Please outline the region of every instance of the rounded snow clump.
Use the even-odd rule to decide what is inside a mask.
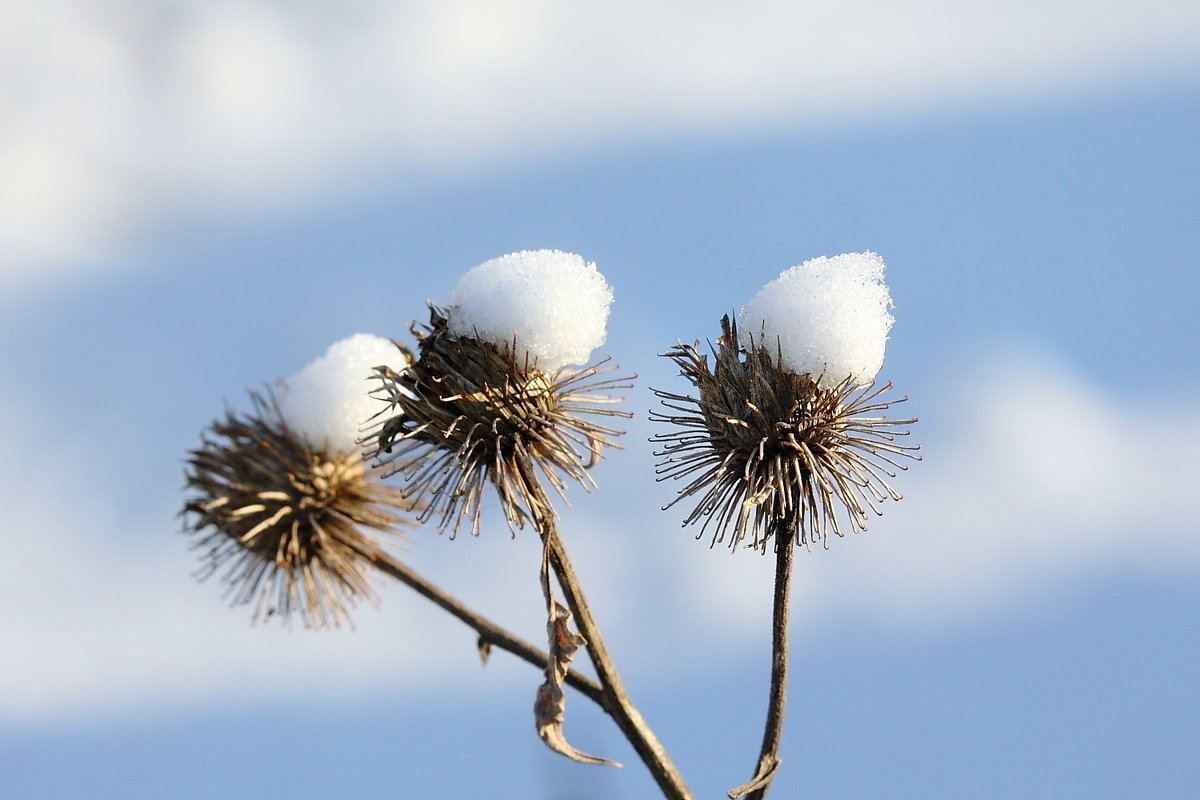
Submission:
[[[765,347],[781,356],[780,366],[791,373],[811,375],[822,388],[830,388],[849,378],[860,384],[871,382],[882,366],[887,335],[894,320],[888,309],[893,305],[883,277],[885,265],[880,255],[870,251],[812,259],[782,272],[779,277],[763,287],[741,310],[738,324],[741,347]]]
[[[605,341],[607,319],[613,293],[594,263],[585,262],[580,255],[553,250],[536,250],[513,253],[485,262],[464,274],[454,289],[448,310],[448,327],[456,336],[480,339],[500,346],[516,344],[518,362],[528,361],[544,373],[552,373],[569,364],[581,365],[589,363],[591,352]]]
[[[372,385],[369,381],[375,366],[386,365],[399,372],[408,367],[407,356],[389,340],[369,334],[357,334],[332,344],[325,354],[285,381],[276,393],[276,401],[282,418],[291,429],[305,436],[311,446],[326,453],[351,453],[359,450],[358,440],[363,434],[364,422],[387,407],[385,402],[369,396]]]

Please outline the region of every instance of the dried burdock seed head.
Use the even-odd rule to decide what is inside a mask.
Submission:
[[[373,563],[382,553],[382,537],[398,537],[395,527],[408,522],[401,514],[412,508],[399,490],[380,484],[378,470],[367,467],[357,440],[363,420],[384,406],[369,397],[369,379],[375,366],[385,362],[401,372],[412,359],[391,341],[361,333],[331,345],[326,354],[264,395],[251,392],[251,413],[229,412],[203,433],[201,447],[191,453],[186,470],[185,532],[194,536],[204,564],[197,574],[202,580],[220,571],[235,604],[255,603],[254,620],[277,615],[289,626],[294,611],[308,627],[320,628],[349,621],[349,609],[360,598],[377,601],[367,575]]]
[[[896,459],[915,458],[917,447],[896,443],[915,419],[889,420],[879,415],[895,401],[882,398],[891,385],[878,386],[846,380],[824,389],[811,377],[779,369],[777,354],[762,346],[740,353],[736,324],[724,317],[712,364],[691,345],[678,345],[666,353],[698,390],[698,397],[654,390],[670,413],[651,412],[651,418],[683,429],[652,437],[660,445],[659,480],[689,480],[666,509],[689,497],[697,501],[683,525],[704,521],[698,539],[711,528],[713,544],[725,542],[734,549],[749,538],[748,546],[765,551],[770,537],[784,525],[797,543],[825,542],[829,531],[844,536],[842,518],[851,531],[866,530],[869,511],[879,515],[882,500],[902,497],[887,483],[897,469],[907,469]]]
[[[206,430],[201,446],[190,454],[185,475],[189,497],[184,508],[185,532],[197,537],[194,545],[204,563],[196,575],[203,580],[220,571],[234,605],[255,604],[254,621],[278,615],[287,626],[295,612],[307,627],[321,628],[350,622],[350,610],[359,599],[378,602],[368,577],[373,559],[381,553],[382,541],[366,529],[391,538],[404,520],[400,514],[411,507],[398,490],[381,484],[358,451],[328,453],[317,450],[284,423],[271,397],[250,392],[253,412],[245,414],[229,411]]]
[[[726,541],[734,549],[748,538],[750,546],[764,551],[774,534],[810,546],[813,541],[827,542],[828,533],[865,530],[870,511],[880,515],[880,502],[901,497],[887,482],[904,466],[898,459],[915,458],[918,447],[898,443],[915,419],[889,420],[880,415],[895,401],[883,397],[892,385],[875,386],[892,320],[890,295],[883,281],[884,262],[876,253],[867,252],[815,259],[787,270],[766,286],[741,310],[751,328],[739,332],[736,322],[724,317],[712,364],[692,346],[680,344],[666,353],[697,389],[698,397],[655,390],[669,413],[651,412],[652,420],[673,424],[683,430],[657,435],[651,441],[662,444],[659,480],[688,480],[669,507],[688,497],[698,502],[683,524],[703,523],[698,539],[712,527],[713,544]]]
[[[602,363],[578,369],[565,367],[547,375],[515,341],[499,344],[453,333],[444,311],[431,304],[429,325],[412,329],[419,342],[419,359],[402,374],[386,368],[377,371],[379,387],[374,396],[387,400],[391,407],[366,440],[369,455],[406,479],[405,495],[424,505],[420,520],[436,519],[438,530],[456,533],[468,518],[472,535],[479,533],[482,498],[489,484],[495,488],[510,530],[555,514],[542,484],[543,478],[563,500],[568,479],[588,489],[595,487],[587,471],[621,432],[586,418],[590,416],[629,417],[629,413],[608,408],[619,400],[604,392],[632,386],[628,378],[608,379],[601,376],[615,369]]]

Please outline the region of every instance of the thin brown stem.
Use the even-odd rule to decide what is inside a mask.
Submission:
[[[616,670],[559,536],[553,518],[547,515],[536,520],[553,569],[581,634],[586,640],[586,647],[603,689],[606,702],[604,707],[633,747],[668,800],[692,800],[692,795],[681,775],[652,731],[630,699]]]
[[[727,792],[731,800],[745,796],[752,800],[760,800],[764,798],[780,762],[778,755],[786,700],[788,660],[788,626],[790,583],[792,565],[794,528],[784,523],[777,523],[775,533],[776,566],[773,604],[771,676],[768,707],[759,759],[754,777],[746,783]]]
[[[377,551],[361,553],[378,569],[399,581],[434,603],[470,627],[478,634],[481,648],[491,646],[504,650],[545,671],[549,660],[548,654],[487,619],[421,576],[405,564],[383,553]],[[609,701],[605,691],[598,683],[574,670],[569,670],[564,679],[566,683],[594,702],[609,713]]]

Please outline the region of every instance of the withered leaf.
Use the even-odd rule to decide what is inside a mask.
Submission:
[[[547,628],[550,651],[550,658],[547,665],[545,682],[538,688],[534,704],[535,722],[539,736],[550,749],[580,763],[621,767],[619,763],[580,752],[567,741],[562,729],[565,715],[565,697],[562,687],[569,665],[575,653],[586,641],[584,637],[570,629],[571,612],[558,602],[552,602]]]

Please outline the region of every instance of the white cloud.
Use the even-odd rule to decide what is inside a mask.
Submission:
[[[356,631],[288,631],[276,624],[250,625],[250,607],[227,608],[217,579],[200,585],[189,576],[199,565],[174,516],[182,497],[162,497],[161,512],[138,520],[113,504],[109,489],[132,478],[138,469],[178,468],[178,454],[166,454],[153,464],[124,464],[114,471],[102,454],[67,442],[30,403],[8,393],[0,409],[0,503],[5,510],[0,562],[7,566],[0,587],[0,631],[6,656],[0,660],[0,719],[35,721],[206,704],[291,702],[302,691],[311,704],[369,692],[396,693],[433,686],[470,692],[471,681],[493,687],[528,669],[508,657],[496,657],[481,681],[471,633],[426,601],[387,579],[380,580],[381,611],[364,604],[355,615]],[[425,533],[412,553],[420,570],[448,544],[457,547],[460,558],[430,565],[431,576],[500,620],[524,620],[519,633],[534,642],[539,634],[540,591],[535,580],[518,581],[522,589],[483,600],[493,569],[515,583],[524,563],[536,572],[538,553],[496,537],[488,541],[447,543]],[[72,451],[69,479],[57,454]]]
[[[906,499],[886,507],[867,533],[831,542],[828,550],[798,556],[794,597],[796,624],[821,626],[854,617],[885,626],[930,627],[979,620],[981,616],[1052,602],[1066,587],[1083,586],[1095,573],[1133,575],[1155,570],[1200,570],[1200,546],[1194,513],[1184,507],[1200,465],[1200,425],[1182,404],[1123,400],[1074,376],[1069,369],[1037,353],[1011,352],[964,371],[963,379],[936,408],[924,401],[926,419],[914,427],[914,436],[925,444],[925,459],[894,481]],[[711,553],[700,544],[688,560],[692,599],[735,636],[749,617],[762,617],[769,597],[773,560],[748,553]]]
[[[9,567],[0,586],[0,631],[9,657],[0,660],[0,718],[31,720],[197,704],[316,702],[414,692],[533,691],[536,674],[502,653],[481,674],[467,629],[401,586],[385,587],[382,610],[359,609],[355,633],[284,632],[274,625],[249,626],[249,610],[226,608],[217,583],[197,584],[187,576],[196,564],[172,516],[181,499],[164,496],[161,514],[135,520],[111,503],[119,482],[139,479],[128,470],[174,468],[177,458],[169,453],[151,465],[108,467],[102,455],[40,420],[34,403],[5,399],[0,423],[0,502],[6,511],[0,558]],[[1068,368],[1035,354],[1016,351],[979,361],[937,407],[924,399],[916,431],[927,458],[895,481],[907,499],[889,506],[868,532],[798,558],[793,603],[796,626],[835,626],[854,620],[901,630],[937,629],[1043,604],[1098,575],[1200,570],[1194,512],[1184,507],[1200,465],[1200,428],[1188,404],[1125,400],[1073,376]],[[653,510],[668,499],[669,485],[654,484],[633,452],[613,454],[596,495],[571,494],[579,510],[564,515],[563,531],[594,608],[620,664],[644,674],[671,674],[683,659],[713,660],[739,653],[738,643],[766,635],[773,559],[710,549],[676,527],[682,513]],[[418,530],[408,559],[416,569],[535,643],[543,633],[536,538],[527,530],[511,541],[498,519],[480,538],[452,541]],[[71,474],[93,476],[66,489],[57,453],[72,452]]]
[[[227,0],[199,3],[47,1],[6,5],[0,44],[0,285],[14,286],[101,261],[128,238],[170,214],[219,205],[257,212],[299,195],[351,180],[370,166],[454,170],[550,148],[568,149],[642,132],[739,130],[777,124],[814,124],[1013,96],[1031,97],[1195,71],[1200,56],[1200,12],[1195,3],[1180,1],[1084,3],[1071,0],[998,0],[968,4],[937,0],[888,5],[870,2],[557,3],[535,0],[393,3],[374,0],[328,5]]]

